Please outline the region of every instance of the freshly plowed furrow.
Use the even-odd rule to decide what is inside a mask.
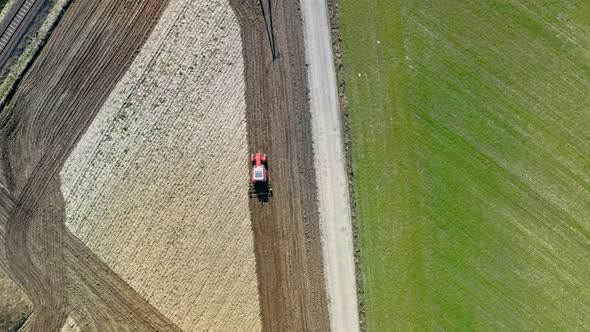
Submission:
[[[6,227],[2,227],[8,270],[33,302],[35,315],[28,323],[33,331],[55,331],[61,328],[69,311],[74,310],[77,317],[105,313],[100,321],[91,319],[98,331],[127,329],[139,331],[171,331],[179,329],[155,310],[65,229],[63,212],[64,206],[57,175],[71,150],[92,120],[94,116],[145,40],[167,1],[146,0],[133,2],[115,1],[85,2],[76,0],[67,11],[60,25],[52,35],[39,57],[23,80],[17,93],[0,115],[0,147],[5,183],[1,186],[7,188],[11,198],[1,203],[14,205],[6,219]],[[86,308],[79,304],[91,298],[94,308]]]
[[[37,313],[32,326],[41,329],[46,329],[50,331],[61,328],[67,316],[67,304],[65,284],[66,280],[65,271],[62,266],[63,258],[62,254],[63,232],[63,204],[59,190],[59,182],[55,179],[48,185],[48,191],[52,194],[41,196],[38,207],[32,217],[30,230],[24,243],[28,243],[32,262],[39,272],[43,286],[39,293],[43,297],[42,302],[31,296],[34,308]],[[23,290],[28,294],[27,287],[31,284],[23,285]]]
[[[297,1],[273,1],[273,15],[277,49],[280,57],[272,63],[270,49],[258,1],[230,0],[240,22],[242,29],[242,41],[244,49],[248,132],[248,143],[251,150],[266,152],[269,157],[269,172],[274,194],[267,204],[252,199],[250,206],[252,225],[254,232],[262,316],[264,330],[280,331],[329,330],[326,296],[323,274],[312,145],[309,107],[306,87],[307,83],[302,25]]]
[[[8,271],[8,264],[6,259],[5,248],[6,226],[12,210],[14,206],[14,203],[12,197],[5,187],[4,188],[0,182],[0,270],[4,271]]]

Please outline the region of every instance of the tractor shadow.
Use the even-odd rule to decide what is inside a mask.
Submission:
[[[251,199],[256,198],[260,202],[264,203],[268,203],[270,199],[273,195],[272,188],[270,187],[270,183],[256,183],[258,184],[251,185],[249,191],[249,196]]]

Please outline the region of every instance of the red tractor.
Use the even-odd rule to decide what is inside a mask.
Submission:
[[[272,196],[272,191],[268,177],[267,168],[268,170],[267,157],[266,155],[259,152],[249,158],[252,166],[251,173],[250,197],[257,197],[261,198],[268,197]]]

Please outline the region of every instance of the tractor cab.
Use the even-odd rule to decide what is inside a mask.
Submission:
[[[254,169],[252,171],[252,182],[266,182],[266,177],[264,173],[266,173],[266,171],[263,166],[259,167],[254,167]]]
[[[254,166],[252,170],[252,183],[261,182],[266,182],[267,179],[265,166],[263,165],[259,166]]]
[[[266,168],[267,162],[267,158],[265,154],[259,153],[255,153],[257,154],[251,156],[250,160],[252,167],[251,182],[254,184],[258,182],[267,182],[267,172]]]
[[[257,153],[251,156],[250,161],[252,166],[251,171],[251,183],[249,193],[251,197],[258,197],[262,201],[267,201],[270,196],[272,196],[272,191],[268,177],[267,168],[268,170],[267,161],[267,156],[261,153]]]

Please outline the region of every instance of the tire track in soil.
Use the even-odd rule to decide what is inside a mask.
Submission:
[[[59,331],[71,310],[83,330],[99,330],[175,331],[179,329],[144,300],[65,228],[64,205],[58,176],[63,163],[133,59],[151,31],[167,2],[155,0],[129,1],[105,1],[91,2],[75,0],[24,79],[9,105],[0,114],[0,150],[2,162],[3,182],[0,186],[9,189],[2,194],[4,210],[11,211],[8,217],[2,215],[4,224],[0,229],[5,248],[5,256],[9,274],[27,294],[34,304],[35,316],[26,323],[32,331]]]
[[[254,233],[263,330],[268,331],[329,331],[329,321],[324,280],[315,177],[302,24],[298,1],[279,0],[273,2],[273,14],[276,43],[280,58],[273,62],[262,15],[257,0],[229,0],[241,25],[245,71],[248,132],[248,144],[252,152],[263,151],[269,155],[269,176],[272,183],[274,195],[266,204],[252,198],[250,205],[252,225]]]

